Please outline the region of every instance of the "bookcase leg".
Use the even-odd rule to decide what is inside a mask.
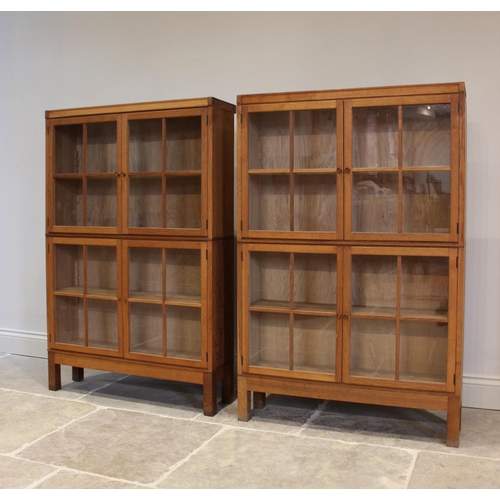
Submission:
[[[458,396],[451,396],[448,398],[447,421],[447,429],[446,446],[459,448],[459,436],[461,424],[461,398]]]
[[[80,382],[83,381],[84,377],[84,369],[82,368],[76,367],[72,367],[72,380],[76,382]]]
[[[253,395],[253,404],[254,408],[259,409],[263,409],[266,405],[266,393],[262,392],[254,392]]]
[[[48,382],[49,390],[56,391],[61,389],[61,365],[55,363],[53,354],[49,352],[48,355]]]
[[[229,404],[233,402],[235,398],[234,383],[234,373],[232,369],[229,369],[227,374],[223,377],[222,382],[222,404]]]
[[[216,379],[213,373],[203,373],[203,390],[204,412],[204,416],[214,416],[217,412],[217,394]]]
[[[246,422],[250,419],[251,397],[251,392],[247,390],[247,385],[244,379],[238,378],[238,420]]]

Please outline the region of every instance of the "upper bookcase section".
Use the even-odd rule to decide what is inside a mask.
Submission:
[[[314,240],[463,242],[465,185],[465,87],[463,83],[406,86],[247,95],[238,96],[238,173],[239,177],[238,236],[243,239],[277,238]]]
[[[212,98],[193,99],[46,111],[47,223],[47,233],[84,234],[123,234],[206,237],[210,238],[231,236],[233,232],[233,203],[234,105]]]

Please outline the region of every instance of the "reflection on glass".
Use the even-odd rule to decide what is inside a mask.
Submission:
[[[193,228],[200,229],[201,225],[201,176],[196,176],[168,177],[166,188],[166,228]]]
[[[188,307],[166,306],[166,313],[167,343],[167,357],[196,360],[201,361],[201,308]]]
[[[150,178],[129,178],[129,227],[135,227],[139,228],[146,227],[153,227],[157,228],[162,227],[162,181],[160,177],[154,177]]]
[[[87,211],[87,226],[95,226],[112,227],[117,225],[117,184],[115,179],[87,179],[87,201],[86,205]]]
[[[290,166],[290,118],[288,112],[272,112],[270,113],[250,113],[248,123],[249,150],[248,152],[250,169],[284,169],[289,170]]]
[[[329,109],[327,110],[307,110],[294,112],[294,169],[317,169],[336,168],[336,109]]]
[[[83,125],[65,125],[54,127],[55,137],[55,173],[82,173],[83,169],[83,165],[82,161],[83,157],[82,153],[83,149]]]
[[[166,299],[193,301],[200,303],[201,297],[201,269],[200,264],[201,258],[201,254],[200,250],[186,249],[166,249]]]
[[[163,319],[162,306],[158,304],[136,303],[130,302],[130,352],[147,354],[161,356],[163,355]]]
[[[250,284],[250,305],[262,307],[268,306],[289,309],[290,303],[290,256],[288,253],[266,252],[250,252],[250,259],[249,280]]]
[[[449,233],[450,229],[450,171],[417,171],[411,172],[405,171],[403,175],[403,232],[410,233]]]
[[[249,334],[250,338],[250,366],[289,369],[289,347],[290,343],[289,338],[290,333],[289,314],[280,314],[256,312],[250,312],[250,330]]]
[[[402,257],[401,284],[401,315],[412,316],[435,317],[441,319],[447,319],[448,307],[449,285],[449,262],[448,258],[442,257]]]
[[[368,174],[358,173],[353,173],[352,222],[352,228],[353,232],[370,232],[385,233],[392,232],[397,233],[398,229],[398,174],[382,174],[372,173]]]
[[[129,248],[129,293],[131,298],[143,297],[149,300],[162,300],[162,250],[158,248]]]
[[[322,317],[294,315],[293,338],[293,369],[296,371],[308,371],[328,373],[335,373],[336,323],[335,317]]]
[[[87,293],[112,296],[116,297],[117,293],[117,274],[116,247],[106,246],[94,246],[89,245],[87,248],[87,264],[86,268],[87,276]]]
[[[56,343],[58,342],[75,345],[84,345],[84,299],[79,297],[57,296],[55,298]]]
[[[352,168],[398,167],[398,109],[395,105],[390,107],[378,107],[354,108],[352,112],[353,127],[352,140]]]
[[[55,290],[58,291],[70,292],[83,294],[84,281],[83,278],[83,245],[63,245],[55,244]]]
[[[444,323],[413,321],[401,321],[401,327],[400,376],[400,380],[406,380],[419,382],[446,383],[447,361],[447,341],[448,325]]]
[[[55,179],[55,224],[66,226],[83,226],[83,183],[82,179]]]
[[[450,104],[435,104],[433,105],[403,106],[403,167],[422,166],[450,166],[451,136]]]
[[[166,171],[201,170],[201,116],[194,116],[188,117],[170,118],[166,119]]]
[[[294,231],[327,231],[334,232],[336,229],[336,220],[337,210],[336,175],[294,175]]]
[[[359,376],[371,378],[386,379],[395,379],[396,327],[396,320],[365,319],[353,318],[351,322],[350,353],[350,370],[351,376]]]
[[[162,123],[161,119],[152,119],[148,120],[133,120],[129,122],[129,147],[128,154],[129,172],[160,172],[162,169]]]
[[[288,175],[250,175],[249,198],[249,230],[290,231],[290,188]]]
[[[96,173],[117,172],[117,129],[116,122],[105,122],[103,123],[91,123],[87,124],[87,142],[86,171],[89,173]]]
[[[396,313],[397,289],[397,256],[353,255],[352,260],[351,283],[351,295],[352,313],[374,316],[391,316],[395,317]]]
[[[117,302],[109,300],[103,300],[87,299],[88,343],[89,347],[118,350],[118,325]]]

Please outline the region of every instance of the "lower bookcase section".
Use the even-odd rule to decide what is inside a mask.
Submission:
[[[238,420],[245,422],[251,419],[252,412],[263,408],[266,404],[266,394],[272,394],[346,402],[426,410],[443,411],[447,412],[446,435],[446,446],[451,447],[458,447],[461,422],[461,415],[462,405],[460,396],[452,393],[422,391],[369,387],[309,380],[303,380],[299,382],[283,377],[246,374],[238,374]]]
[[[215,370],[203,370],[181,366],[176,366],[119,358],[112,358],[103,356],[81,353],[72,353],[53,350],[48,350],[48,367],[49,389],[54,391],[61,389],[61,365],[72,367],[73,381],[78,382],[82,381],[84,377],[84,369],[90,369],[159,379],[177,382],[197,384],[203,386],[203,411],[206,416],[214,416],[217,412],[217,385],[221,382],[221,404],[228,404],[235,400],[234,385],[234,365],[232,360]]]

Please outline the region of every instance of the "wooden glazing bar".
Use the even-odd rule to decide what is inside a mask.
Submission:
[[[400,331],[401,327],[400,323],[401,311],[401,284],[402,278],[401,274],[402,270],[402,257],[398,255],[397,260],[397,284],[396,307],[396,331],[395,354],[395,380],[399,380],[400,370],[400,354],[401,342]]]
[[[83,305],[84,327],[84,343],[85,347],[88,347],[88,315],[87,292],[87,245],[82,245],[83,249],[82,253],[83,265]]]
[[[166,299],[166,292],[167,288],[166,277],[166,249],[164,248],[161,250],[162,254],[162,321],[163,355],[165,358],[167,355],[167,334],[168,336],[167,327],[167,307],[165,303]]]
[[[290,290],[289,329],[289,369],[293,372],[294,342],[294,316],[293,312],[294,300],[294,253],[290,251]]]
[[[402,106],[398,106],[398,233],[401,234],[403,225],[403,177],[402,173],[403,157],[403,113]]]
[[[82,178],[83,176],[82,185],[82,208],[83,212],[82,217],[82,224],[85,228],[87,225],[87,181],[86,177],[87,169],[87,125],[83,124],[82,154]]]
[[[165,173],[167,169],[166,160],[167,156],[166,145],[166,119],[162,119],[162,143],[161,147],[162,151],[162,208],[162,227],[165,228],[166,226],[166,205],[167,201],[166,199],[167,181]]]
[[[290,129],[289,138],[290,144],[289,148],[290,152],[289,165],[290,191],[290,196],[289,200],[290,206],[290,231],[294,231],[294,114],[291,110],[289,113]]]

